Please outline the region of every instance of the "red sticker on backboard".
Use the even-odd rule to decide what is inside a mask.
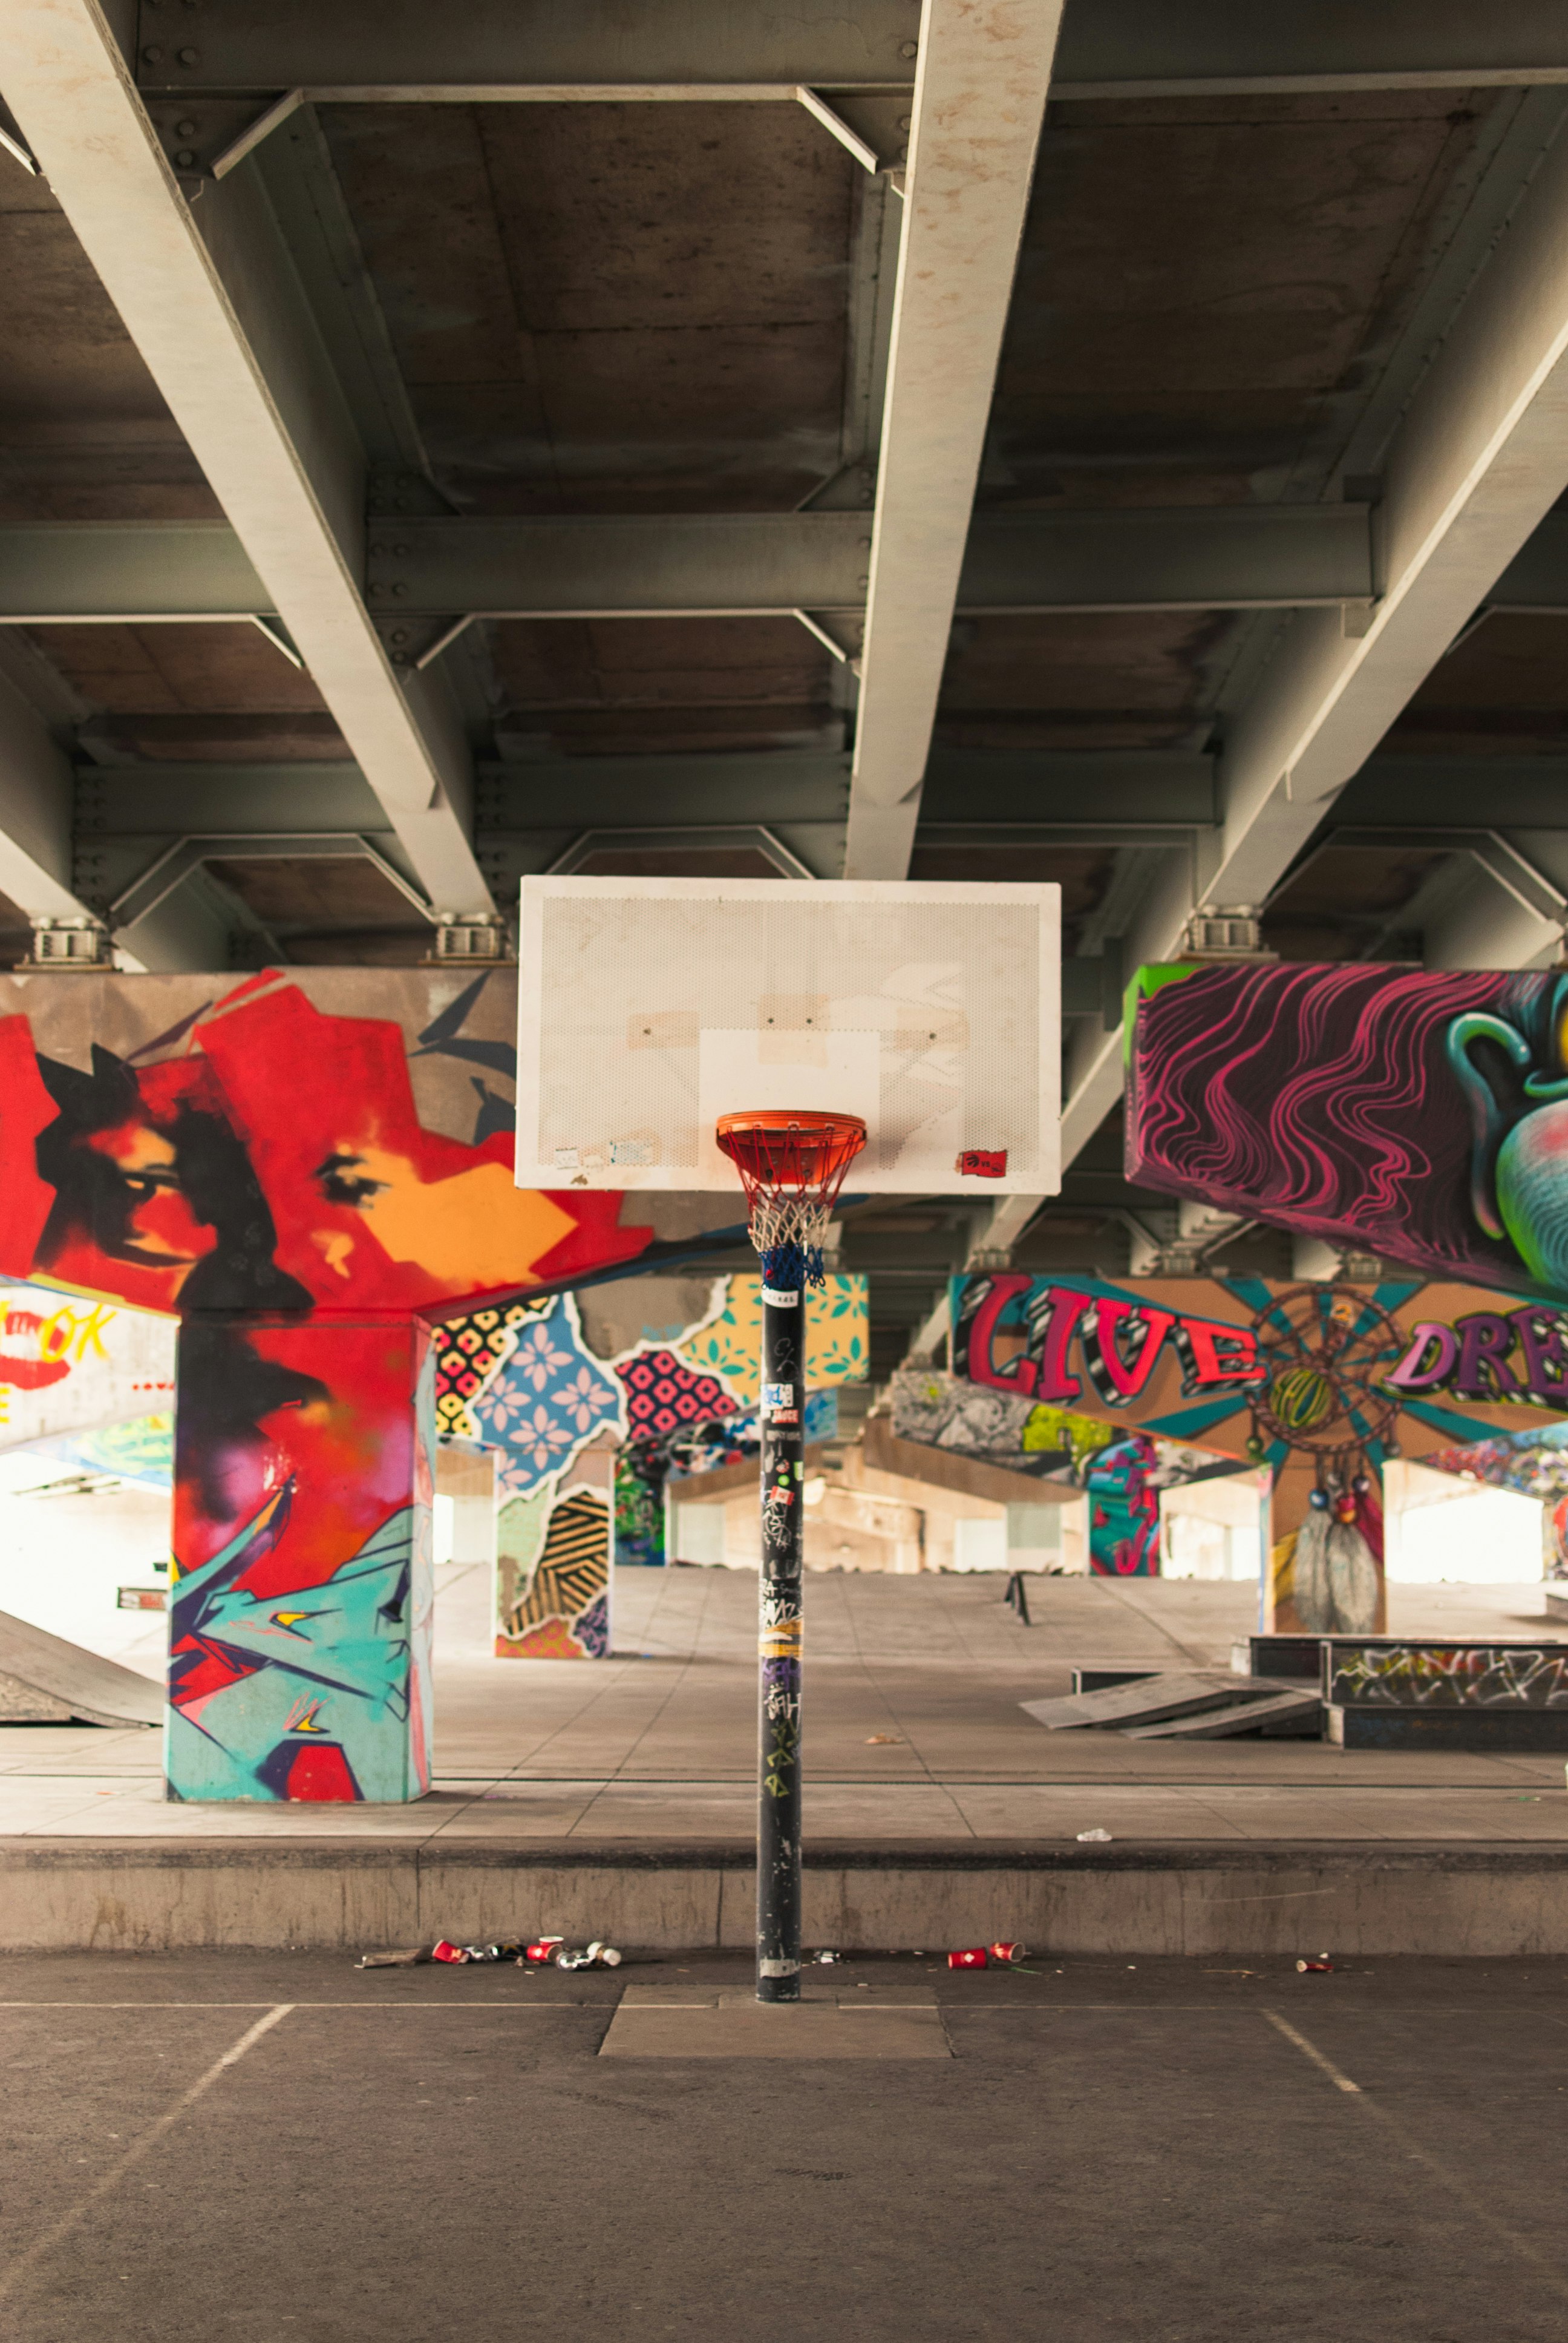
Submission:
[[[960,1152],[956,1160],[955,1170],[960,1175],[1000,1178],[1006,1175],[1008,1161],[1008,1150],[997,1151],[971,1150]]]

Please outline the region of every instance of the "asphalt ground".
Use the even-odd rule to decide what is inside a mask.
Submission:
[[[951,2059],[599,2061],[598,2047],[625,1983],[736,1986],[749,1973],[733,1956],[631,1962],[613,1975],[437,1967],[359,1973],[337,1955],[9,1956],[0,1959],[0,2332],[13,2343],[437,2343],[537,2336],[582,2343],[698,2337],[700,2343],[953,2343],[971,2338],[1029,2343],[1257,2343],[1283,2334],[1312,2343],[1556,2343],[1568,2327],[1568,2240],[1561,2194],[1568,2127],[1568,1962],[1364,1960],[1304,1977],[1288,1962],[1033,1959],[1028,1972],[960,1973],[907,1956],[822,1970],[842,1992],[935,1983]]]

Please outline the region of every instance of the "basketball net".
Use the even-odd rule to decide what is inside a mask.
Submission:
[[[749,1233],[759,1257],[764,1282],[779,1289],[824,1283],[822,1250],[832,1212],[849,1165],[866,1143],[866,1125],[857,1117],[767,1111],[722,1116],[717,1124],[717,1143],[737,1166],[749,1210]]]

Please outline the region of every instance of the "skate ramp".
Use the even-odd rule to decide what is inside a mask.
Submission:
[[[165,1712],[162,1684],[5,1613],[0,1613],[0,1724],[75,1723],[113,1727],[161,1725]]]

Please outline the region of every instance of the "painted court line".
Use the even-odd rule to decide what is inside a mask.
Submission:
[[[1300,2050],[1343,2092],[1360,2096],[1360,2086],[1347,2077],[1302,2034],[1273,2009],[1264,2008],[1261,2014],[1278,2032]]]
[[[607,2002],[522,1999],[463,2003],[350,2000],[298,2001],[286,2006],[262,2001],[167,2001],[98,2002],[78,2001],[0,2001],[0,2010],[83,2010],[129,2011],[175,2009],[281,2009],[294,2011],[317,2008],[376,2011],[393,2009],[427,2009],[443,2014],[462,2014],[496,2009],[574,2009],[614,2006]]]
[[[1463,2207],[1516,2255],[1527,2259],[1555,2292],[1568,2299],[1568,2276],[1527,2238],[1493,2212],[1458,2177],[1413,2139],[1390,2111],[1349,2079],[1312,2043],[1271,2009],[1263,2009],[1261,2015],[1343,2091],[1357,2096],[1361,2107],[1392,2135],[1410,2160],[1418,2162],[1457,2199]]]
[[[295,2004],[275,2004],[242,2035],[100,2178],[74,2207],[0,2273],[0,2302],[9,2298],[22,2280],[78,2227],[93,2206],[121,2180],[228,2068],[238,2063],[262,2036],[292,2012]]]

